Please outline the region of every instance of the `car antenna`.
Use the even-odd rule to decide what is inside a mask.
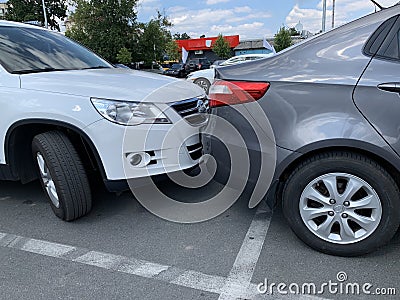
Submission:
[[[373,5],[375,5],[381,10],[386,9],[376,1],[374,0],[369,0],[375,4]]]

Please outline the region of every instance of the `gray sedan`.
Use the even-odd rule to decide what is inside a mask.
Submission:
[[[330,254],[346,256],[360,255],[372,251],[390,241],[400,225],[400,196],[399,192],[400,172],[400,17],[400,5],[395,5],[313,38],[279,53],[273,57],[239,65],[217,69],[216,75],[218,79],[210,89],[210,105],[214,116],[222,117],[234,127],[244,140],[250,160],[250,169],[247,175],[245,171],[230,169],[236,161],[229,162],[229,150],[239,146],[236,134],[213,137],[218,126],[211,122],[204,142],[207,152],[213,155],[218,164],[216,178],[225,182],[228,176],[246,176],[247,188],[257,190],[262,186],[267,194],[267,200],[270,206],[280,203],[289,224],[298,237],[315,249]],[[261,198],[250,201],[249,207],[256,206]]]

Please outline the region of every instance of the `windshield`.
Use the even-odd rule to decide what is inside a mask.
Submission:
[[[180,69],[181,67],[181,65],[179,64],[173,64],[171,68],[172,69]]]
[[[111,65],[87,49],[58,33],[48,31],[40,29],[19,27],[0,26],[0,64],[9,72],[15,74],[20,74],[40,72],[100,68],[111,68]]]

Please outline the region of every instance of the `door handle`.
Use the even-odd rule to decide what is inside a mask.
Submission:
[[[384,83],[377,85],[378,89],[385,91],[396,93],[400,93],[400,82],[395,82],[391,83]]]

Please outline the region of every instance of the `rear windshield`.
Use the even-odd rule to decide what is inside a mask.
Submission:
[[[58,33],[48,31],[40,29],[0,26],[0,64],[9,72],[15,74],[20,74],[40,72],[84,69],[99,68],[110,68],[111,65],[87,49]]]

